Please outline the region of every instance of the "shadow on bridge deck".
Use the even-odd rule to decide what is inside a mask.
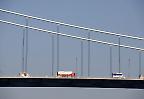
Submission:
[[[1,77],[0,80],[0,87],[74,87],[91,88],[122,88],[139,89],[144,89],[144,80],[134,79],[114,79],[98,78],[61,78],[45,77],[31,77],[27,78],[15,77]]]

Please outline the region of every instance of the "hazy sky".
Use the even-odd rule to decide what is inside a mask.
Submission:
[[[144,0],[79,0],[42,0],[0,0],[0,8],[6,9],[26,14],[68,23],[88,27],[119,33],[130,35],[134,35],[144,37],[144,19],[143,21],[144,13]],[[109,97],[111,98],[136,99],[142,99],[144,91],[142,90],[113,89],[95,89],[61,88],[24,88],[5,88],[7,89],[0,88],[0,97],[13,99],[17,97],[22,99],[27,98],[36,98],[38,99],[42,97],[67,98],[85,98],[83,99],[92,98],[100,98],[104,99]],[[17,27],[0,23],[0,63],[0,75],[14,76],[18,74],[21,70],[22,60],[21,62],[22,52],[22,29]],[[28,64],[28,71],[31,75],[36,76],[40,75],[41,76],[47,75],[51,76],[51,66],[52,62],[51,57],[51,42],[52,36],[49,34],[32,30],[29,30],[29,41]],[[80,40],[75,40],[60,36],[60,70],[69,70],[76,71],[76,56],[78,59],[78,76],[81,72],[80,67],[81,63],[80,54]],[[110,65],[109,60],[109,46],[104,45],[95,43],[91,43],[91,55],[90,76],[95,77],[109,77],[110,75],[109,69]],[[134,78],[138,77],[138,51],[121,48],[121,72],[123,72],[125,76],[129,75]],[[78,36],[87,37],[89,31],[85,31],[77,29],[69,28],[63,26],[59,26],[60,32]],[[29,20],[29,25],[35,26],[54,31],[56,31],[56,25],[54,24],[47,23],[34,20]],[[111,42],[118,43],[118,38],[114,36],[105,35],[97,33],[91,32],[91,38]],[[18,17],[0,12],[0,19],[2,19],[22,24],[25,24],[25,19],[22,17]],[[141,41],[122,38],[121,41],[122,44],[134,46],[144,48],[144,43]],[[118,47],[112,47],[113,54],[113,59],[112,64],[113,68],[113,72],[118,72]],[[87,43],[88,42],[84,41],[84,71],[84,76],[87,76]],[[56,48],[55,53],[54,71],[56,72]],[[128,60],[130,57],[130,67],[128,67]],[[55,37],[55,49],[56,47],[56,35]],[[144,72],[144,68],[142,67],[142,74]],[[144,62],[142,61],[142,65],[143,67]],[[142,60],[143,60],[143,53],[142,55]]]

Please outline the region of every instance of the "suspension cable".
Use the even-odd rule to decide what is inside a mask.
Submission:
[[[119,46],[125,48],[133,49],[137,50],[144,51],[144,49],[142,48],[135,47],[126,45],[121,45],[114,43],[107,42],[94,39],[90,39],[86,38],[73,35],[66,34],[62,33],[59,32],[59,33],[52,31],[50,31],[48,30],[35,27],[29,26],[24,25],[15,23],[13,22],[2,20],[0,20],[0,22],[8,24],[13,25],[20,27],[26,28],[39,31],[46,32],[51,34],[55,34],[63,36],[77,39],[84,40],[88,41],[95,42],[103,44],[115,46]]]
[[[134,36],[130,35],[126,35],[118,33],[105,31],[102,30],[89,28],[76,25],[69,24],[65,23],[52,20],[42,18],[33,16],[27,15],[20,13],[18,13],[16,12],[3,9],[0,9],[1,12],[9,13],[12,14],[25,17],[29,18],[43,21],[57,24],[66,26],[80,29],[91,31],[105,34],[113,35],[121,37],[132,38],[130,39],[144,40],[144,38],[142,37]]]

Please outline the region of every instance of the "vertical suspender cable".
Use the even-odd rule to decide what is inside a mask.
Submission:
[[[121,56],[120,49],[120,35],[118,39],[118,44],[119,44],[118,48],[119,56],[118,54],[119,58],[119,74],[121,71],[121,58],[120,54]]]
[[[141,51],[139,51],[139,78],[141,75]]]
[[[91,54],[90,51],[90,41],[88,41],[88,78],[90,75],[90,57],[91,59],[90,54]],[[88,39],[90,39],[90,32],[88,32]]]
[[[83,76],[83,41],[81,41],[81,76]]]
[[[59,70],[59,34],[57,34],[57,73]],[[57,26],[57,33],[61,32],[59,30],[59,23]]]
[[[112,77],[112,46],[110,46],[110,77]]]
[[[24,41],[25,43],[25,28],[23,29],[22,42],[22,72],[25,72],[25,65],[24,61],[25,62],[24,54],[24,50],[25,46],[24,48],[25,44]]]
[[[76,76],[78,76],[78,61],[77,56],[75,62],[76,60],[76,65],[75,63],[76,67]]]
[[[26,57],[25,62],[25,72],[27,72],[28,59],[28,28],[26,28],[26,55],[25,59]],[[26,26],[28,26],[28,18],[26,18]]]
[[[54,51],[55,53],[54,46],[54,35],[52,33],[52,76],[54,76],[54,57],[55,59],[54,54],[55,56]]]
[[[130,78],[130,73],[131,61],[129,56],[128,63],[128,78]]]

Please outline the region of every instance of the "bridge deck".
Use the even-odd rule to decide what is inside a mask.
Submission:
[[[46,77],[31,77],[27,78],[17,77],[0,77],[0,87],[81,87],[98,88],[127,88],[144,89],[144,80],[136,79],[120,79],[104,78],[62,78]]]

